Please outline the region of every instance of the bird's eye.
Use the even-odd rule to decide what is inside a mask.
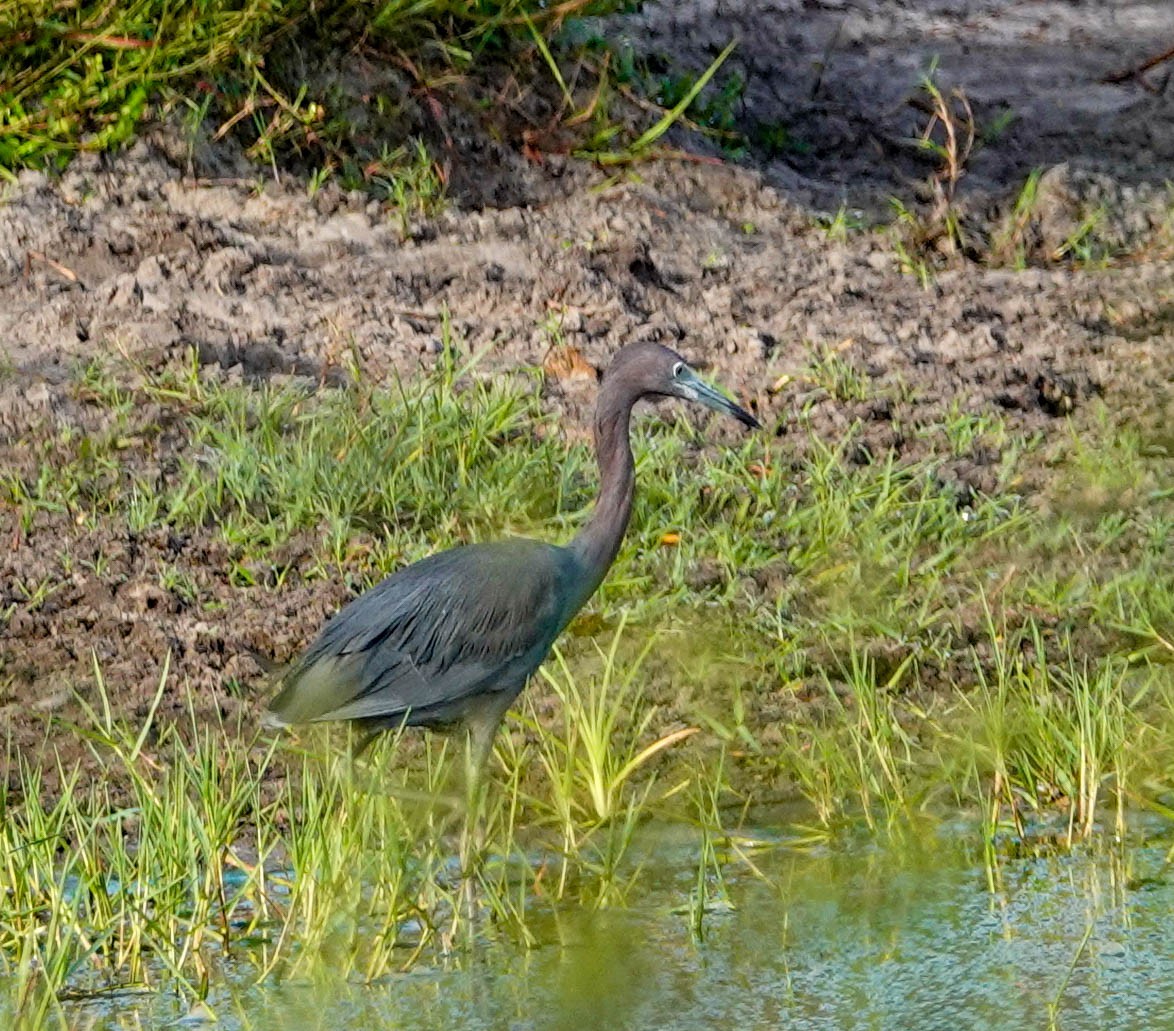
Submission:
[[[678,361],[673,365],[672,372],[672,376],[675,378],[680,378],[685,370],[685,363]]]

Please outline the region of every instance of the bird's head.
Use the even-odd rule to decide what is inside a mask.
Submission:
[[[759,428],[760,424],[754,416],[734,402],[720,390],[703,379],[680,354],[657,343],[642,342],[625,346],[616,354],[604,375],[604,383],[615,386],[624,385],[638,396],[643,395],[672,396],[699,403],[716,411],[732,416],[749,428]]]

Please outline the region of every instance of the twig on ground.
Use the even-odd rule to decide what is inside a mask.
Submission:
[[[79,277],[72,269],[50,258],[42,252],[30,250],[26,252],[26,277],[31,268],[31,262],[37,261],[47,265],[67,280],[75,283],[79,282]]]
[[[1134,67],[1104,76],[1100,81],[1103,84],[1116,84],[1138,78],[1159,65],[1174,58],[1174,45],[1168,49]]]

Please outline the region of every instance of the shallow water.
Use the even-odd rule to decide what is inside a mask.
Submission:
[[[526,922],[538,941],[534,948],[488,941],[446,966],[422,966],[372,985],[346,984],[323,973],[312,982],[255,985],[254,966],[212,989],[207,1002],[225,1029],[354,1028],[922,1028],[1174,1028],[1174,886],[1167,861],[1173,839],[1167,825],[1136,826],[1128,845],[1038,851],[1033,856],[985,861],[979,828],[960,821],[840,836],[833,844],[797,846],[782,825],[743,828],[740,849],[719,850],[724,887],[710,874],[711,895],[719,897],[695,932],[690,902],[697,885],[699,841],[691,828],[658,826],[644,829],[635,848],[642,870],[625,906],[595,910],[531,901]],[[126,997],[77,1008],[78,1027],[109,1028],[192,1025],[175,999]]]

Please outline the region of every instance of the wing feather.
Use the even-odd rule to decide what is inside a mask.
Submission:
[[[291,672],[270,708],[280,723],[369,718],[402,718],[410,724],[442,718],[465,700],[480,693],[519,689],[542,660],[571,613],[565,611],[574,588],[575,562],[567,550],[536,541],[520,540],[457,548],[434,555],[395,573],[344,607],[326,625]]]

